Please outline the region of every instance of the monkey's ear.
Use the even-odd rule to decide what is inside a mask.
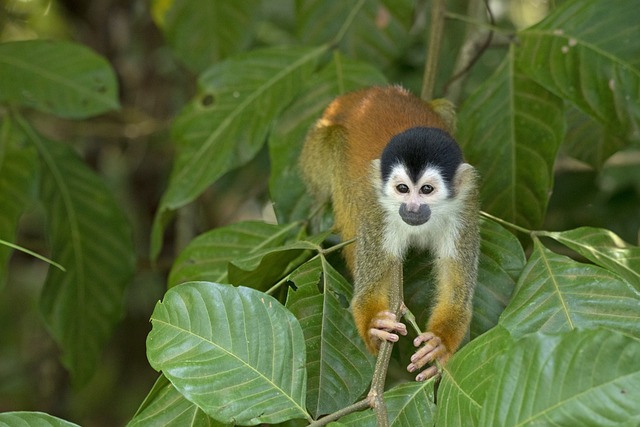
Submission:
[[[443,98],[431,100],[430,105],[434,111],[443,121],[445,123],[446,129],[451,135],[454,135],[456,130],[456,113],[454,104],[450,101]]]
[[[477,190],[479,176],[475,168],[471,165],[467,163],[462,163],[457,169],[455,174],[454,183],[454,189],[456,197],[469,194],[469,192]]]

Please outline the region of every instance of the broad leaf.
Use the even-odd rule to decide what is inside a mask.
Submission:
[[[609,271],[596,266],[579,263],[567,257],[553,253],[547,249],[536,239],[534,243],[534,250],[519,280],[517,288],[509,305],[500,319],[500,324],[507,328],[515,338],[537,331],[548,332],[568,331],[578,328],[589,328],[606,327],[640,338],[640,293],[632,288],[628,283]]]
[[[78,425],[41,412],[6,412],[4,413],[0,413],[0,427],[79,427]]]
[[[453,427],[457,426],[464,427],[477,425],[483,405],[489,394],[495,393],[493,383],[496,372],[495,360],[514,344],[507,330],[499,325],[461,348],[446,366],[438,391],[438,402],[444,402],[437,405],[437,415],[438,425]]]
[[[304,339],[298,320],[277,301],[266,294],[251,289],[206,282],[189,282],[170,289],[162,301],[157,304],[151,319],[153,326],[147,340],[147,354],[152,367],[163,372],[180,393],[197,405],[213,418],[221,422],[251,425],[262,423],[276,423],[295,418],[309,418],[305,409],[306,372]]]
[[[26,139],[24,134],[18,131],[13,122],[6,118],[0,128],[0,239],[9,242],[14,242],[19,219],[29,201],[35,194],[35,185],[37,181],[38,162],[37,153],[34,148],[25,146]],[[2,288],[7,276],[7,263],[13,249],[0,244],[0,288]]]
[[[387,411],[390,426],[397,427],[407,427],[430,426],[434,425],[436,407],[434,403],[433,381],[420,383],[416,382],[404,383],[392,388],[384,393],[384,398],[387,405]],[[363,427],[368,426],[373,427],[377,426],[376,418],[372,408],[368,410],[353,414],[340,419],[340,423],[346,426]]]
[[[161,27],[169,45],[177,56],[187,64],[192,70],[200,71],[228,56],[235,53],[248,46],[252,38],[256,21],[261,9],[261,2],[257,0],[203,2],[196,0],[173,0],[168,10],[163,14],[159,14],[156,21]]]
[[[545,232],[544,235],[552,238],[574,250],[592,262],[618,274],[631,284],[640,293],[640,248],[626,243],[610,230],[590,227],[581,227],[577,229],[561,232]]]
[[[567,1],[543,21],[518,35],[517,63],[527,75],[558,96],[569,100],[581,110],[607,127],[607,132],[626,138],[640,140],[640,106],[637,101],[640,97],[640,40],[637,36],[637,0],[620,0],[615,2],[615,8],[608,0]]]
[[[84,118],[119,108],[116,76],[107,61],[82,45],[59,41],[30,40],[4,43],[0,44],[0,101],[30,107],[62,117],[73,118]]]
[[[330,63],[311,79],[305,87],[305,92],[294,101],[291,106],[284,111],[269,139],[269,146],[272,172],[269,185],[270,193],[278,219],[282,222],[306,218],[313,197],[307,191],[298,173],[298,158],[308,130],[321,115],[323,110],[333,98],[346,92],[373,85],[382,85],[386,83],[384,76],[376,69],[366,64],[349,60],[337,52]]]
[[[479,425],[488,426],[523,426],[546,425],[604,426],[638,425],[640,419],[640,342],[625,335],[605,330],[576,330],[562,334],[549,335],[539,333],[524,338],[495,361],[495,376],[491,389],[484,403]]]
[[[180,254],[175,262],[169,275],[168,283],[169,287],[188,281],[198,281],[203,280],[221,283],[228,283],[228,266],[230,261],[243,257],[249,256],[268,248],[279,247],[298,230],[300,226],[294,223],[280,226],[257,221],[246,221],[215,229],[201,235],[192,240]]]
[[[152,254],[156,256],[160,249],[163,231],[174,210],[193,200],[210,185],[225,173],[251,160],[263,145],[275,118],[300,90],[315,68],[317,59],[326,52],[326,47],[310,49],[300,48],[276,49],[264,49],[243,54],[215,65],[202,75],[199,82],[200,94],[182,112],[173,125],[173,136],[177,143],[178,152],[168,186],[155,217],[152,233]]]
[[[215,420],[206,415],[198,406],[191,402],[181,395],[164,375],[160,376],[133,418],[127,425],[129,427],[143,427],[156,425],[166,427],[222,427],[226,425]]]
[[[462,107],[458,118],[459,130],[458,137],[468,161],[477,167],[482,177],[481,195],[484,210],[509,221],[530,228],[537,228],[542,224],[553,183],[553,164],[564,133],[563,109],[562,101],[529,78],[519,68],[514,60],[515,47],[511,47],[508,55],[493,75],[469,97]]]
[[[31,141],[38,149],[42,162],[42,178],[41,199],[46,210],[51,246],[51,257],[66,268],[66,273],[54,267],[50,269],[41,295],[40,306],[47,325],[63,352],[62,359],[77,384],[83,384],[91,378],[102,351],[122,313],[124,291],[134,271],[134,254],[131,230],[124,214],[118,206],[112,194],[98,176],[67,146],[44,139],[27,126],[22,125]]]
[[[366,350],[356,330],[348,304],[351,298],[351,285],[324,260],[318,258],[303,265],[290,276],[290,280],[295,284],[295,288],[290,289],[287,301],[287,306],[299,320],[304,333],[307,351],[307,366],[308,378],[307,407],[314,417],[334,412],[353,402],[362,395],[371,381],[373,370],[373,359]]]

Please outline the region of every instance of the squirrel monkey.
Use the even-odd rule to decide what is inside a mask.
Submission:
[[[393,279],[398,280],[404,258],[410,246],[428,250],[433,254],[436,279],[435,301],[426,330],[413,341],[418,348],[407,368],[412,373],[437,360],[443,365],[460,345],[468,330],[472,315],[472,300],[476,282],[480,240],[478,222],[479,202],[476,170],[464,161],[461,150],[451,135],[455,121],[452,104],[443,100],[427,103],[398,86],[368,88],[338,97],[326,109],[308,135],[300,157],[300,166],[307,185],[320,201],[332,201],[336,229],[345,240],[356,238],[355,243],[344,248],[344,256],[355,283],[351,306],[356,326],[368,349],[375,355],[382,340],[395,342],[408,331],[389,309],[389,294]],[[433,364],[417,375],[416,380],[421,381],[438,374],[438,368]]]

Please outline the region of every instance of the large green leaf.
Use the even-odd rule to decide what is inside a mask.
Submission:
[[[63,117],[74,118],[84,118],[118,108],[117,85],[115,75],[107,61],[82,45],[59,41],[30,40],[0,44],[0,101],[34,108]]]
[[[553,93],[570,101],[583,111],[607,127],[607,132],[623,137],[640,140],[640,105],[637,101],[640,97],[640,40],[637,36],[637,0],[619,0],[614,3],[606,0],[567,1],[540,23],[518,34],[517,64],[528,76]]]
[[[188,281],[199,281],[203,280],[221,283],[229,283],[228,268],[230,261],[255,254],[269,248],[279,247],[301,227],[297,224],[275,225],[257,221],[246,221],[215,229],[201,235],[192,240],[179,255],[170,272],[168,282],[169,287]]]
[[[41,412],[6,412],[4,413],[0,413],[0,427],[79,427],[78,425]]]
[[[446,366],[438,391],[438,400],[437,413],[438,425],[453,427],[457,426],[464,427],[477,425],[483,405],[489,394],[495,393],[493,382],[495,370],[501,368],[495,364],[495,359],[513,345],[513,341],[507,330],[499,325],[488,332],[464,346]]]
[[[156,255],[160,249],[163,231],[174,210],[193,200],[205,189],[226,172],[251,160],[263,145],[274,120],[282,110],[301,89],[315,68],[317,59],[326,52],[327,46],[317,48],[264,49],[237,56],[215,65],[202,75],[199,82],[199,95],[182,112],[173,125],[173,136],[176,141],[178,151],[167,190],[163,196],[155,218],[152,233],[152,254]]]
[[[287,306],[299,320],[304,333],[307,351],[307,366],[308,378],[307,407],[314,417],[334,412],[353,402],[362,395],[371,381],[373,370],[373,359],[366,350],[356,330],[348,305],[351,298],[351,285],[323,259],[318,258],[303,265],[289,277],[296,286],[291,288],[287,300]]]
[[[175,427],[222,427],[228,425],[219,422],[206,415],[198,406],[191,402],[181,395],[164,375],[160,376],[131,421],[127,425],[127,427],[143,427],[152,426]]]
[[[118,206],[112,194],[98,176],[86,166],[78,156],[67,146],[44,139],[24,123],[23,128],[31,141],[37,148],[43,164],[42,169],[41,199],[46,211],[51,244],[51,257],[66,267],[66,273],[54,267],[50,269],[42,292],[40,304],[47,326],[63,350],[62,360],[77,384],[83,384],[92,376],[102,351],[122,313],[124,290],[134,272],[134,254],[131,230],[124,214]]]
[[[163,372],[181,394],[204,410],[209,416],[221,422],[251,425],[262,423],[276,423],[295,418],[309,418],[305,409],[306,373],[304,339],[298,320],[277,301],[268,295],[251,289],[206,282],[189,282],[170,289],[162,301],[157,304],[151,319],[153,326],[147,340],[147,354],[152,367]]]
[[[586,426],[635,426],[640,422],[640,342],[625,335],[605,330],[575,330],[562,334],[550,335],[538,333],[525,338],[509,349],[495,361],[495,375],[491,389],[483,406],[479,426],[524,426],[547,425]]]
[[[511,47],[508,55],[493,75],[468,98],[461,109],[458,120],[459,126],[458,137],[468,161],[477,167],[482,177],[481,196],[485,210],[511,222],[530,228],[537,228],[542,224],[553,183],[553,164],[564,133],[563,109],[562,101],[529,78],[520,70],[514,60],[515,47]]]
[[[387,410],[390,426],[397,427],[407,427],[430,426],[434,425],[434,416],[436,408],[434,404],[433,382],[411,382],[401,384],[384,393],[384,398],[387,405]],[[340,423],[346,426],[363,427],[368,426],[373,427],[377,427],[376,417],[372,409],[353,414],[340,419]]]
[[[626,243],[614,233],[605,229],[590,227],[581,227],[577,229],[560,232],[545,232],[541,234],[552,238],[574,250],[592,262],[618,274],[630,283],[640,293],[640,248]]]
[[[628,283],[609,271],[596,266],[579,263],[567,257],[553,253],[547,249],[536,239],[534,243],[534,250],[521,276],[511,301],[500,319],[500,324],[506,327],[516,338],[536,331],[549,332],[556,332],[572,330],[578,328],[591,328],[604,327],[624,332],[631,336],[640,337],[640,293],[632,288]]]
[[[311,79],[306,86],[304,92],[283,113],[269,139],[269,146],[272,172],[269,184],[270,193],[278,219],[282,222],[306,218],[312,198],[307,191],[298,173],[298,159],[306,134],[313,122],[319,118],[323,110],[333,98],[346,92],[372,85],[382,85],[386,83],[384,76],[370,65],[350,60],[336,52],[331,62]]]
[[[9,242],[14,242],[19,219],[29,199],[35,195],[35,185],[37,181],[38,162],[37,153],[33,147],[25,146],[26,136],[16,128],[11,120],[5,118],[0,128],[0,239]],[[11,248],[0,244],[0,288],[2,288],[7,276],[6,269],[8,260],[12,252]]]
[[[195,71],[201,71],[218,61],[247,47],[252,38],[255,27],[256,20],[260,12],[261,4],[260,0],[222,1],[173,0],[169,9],[164,16],[160,25],[169,44],[176,55]]]

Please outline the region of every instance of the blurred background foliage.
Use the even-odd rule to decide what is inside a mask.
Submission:
[[[323,42],[330,39],[342,22],[330,14],[313,16],[314,1],[283,0],[242,0],[250,13],[243,14],[243,21],[228,23],[229,38],[217,46],[211,46],[209,58],[199,55],[208,31],[217,31],[204,13],[198,22],[177,23],[196,2],[161,0],[150,2],[141,0],[5,0],[0,9],[0,42],[33,39],[73,40],[87,46],[108,60],[118,77],[121,110],[82,121],[72,121],[30,111],[29,119],[41,133],[52,139],[69,142],[106,181],[133,224],[137,260],[136,275],[126,292],[126,314],[109,343],[98,372],[82,390],[73,389],[67,372],[60,363],[57,347],[47,332],[36,307],[49,265],[17,252],[12,256],[0,303],[0,410],[39,410],[90,426],[121,425],[131,418],[158,375],[149,365],[145,353],[145,339],[150,329],[149,318],[155,304],[164,294],[168,272],[177,254],[194,236],[213,228],[250,218],[274,219],[267,192],[270,162],[265,148],[247,166],[227,174],[179,214],[167,230],[161,254],[155,262],[149,261],[151,227],[161,196],[166,189],[174,153],[169,134],[169,124],[195,92],[197,74],[215,62],[250,47]],[[640,244],[640,151],[636,145],[607,159],[607,153],[595,153],[607,160],[590,164],[565,157],[556,163],[556,181],[543,229],[564,230],[586,225],[608,228],[630,243]],[[401,5],[411,3],[417,15],[398,14],[392,25],[386,25],[387,15],[371,1],[362,12],[372,14],[387,30],[371,43],[384,49],[356,47],[353,40],[368,32],[355,22],[351,35],[342,39],[341,51],[347,55],[376,64],[391,82],[399,82],[419,94],[425,57],[424,44],[429,2],[421,0],[382,1],[388,9],[409,10]],[[442,52],[452,52],[442,56],[436,93],[460,101],[494,72],[510,42],[505,34],[496,34],[492,44],[466,77],[464,85],[448,82],[456,67],[456,56],[467,31],[478,30],[458,19],[448,19]],[[542,19],[551,7],[561,4],[562,0],[491,0],[490,4],[498,25],[509,30],[527,27]],[[17,243],[39,253],[47,254],[42,207],[34,203],[21,218]],[[468,14],[467,0],[448,1],[449,12],[462,16]],[[296,21],[296,8],[306,8],[307,21]],[[163,33],[159,27],[172,19],[174,31]],[[567,130],[579,134],[586,131],[578,127]],[[183,48],[193,44],[193,52]]]

